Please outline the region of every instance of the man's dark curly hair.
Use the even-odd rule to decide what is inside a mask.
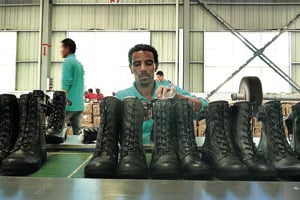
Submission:
[[[72,39],[68,38],[65,39],[61,41],[61,42],[65,48],[69,48],[70,51],[73,55],[76,51],[76,44]]]
[[[138,44],[136,45],[130,49],[128,54],[129,68],[132,64],[132,55],[134,52],[141,51],[148,51],[152,52],[154,59],[154,61],[157,65],[158,63],[158,54],[156,49],[150,45],[146,44]]]

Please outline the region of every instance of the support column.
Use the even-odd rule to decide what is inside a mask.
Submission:
[[[39,65],[40,71],[39,69],[40,77],[40,89],[43,90],[48,90],[49,88],[50,71],[51,63],[51,44],[52,24],[52,0],[40,0],[42,12],[41,10],[41,14],[42,15],[41,22],[41,41],[40,45],[41,49],[40,54],[40,61]]]
[[[188,92],[190,89],[190,46],[190,0],[184,0],[183,11],[183,89],[187,90]]]

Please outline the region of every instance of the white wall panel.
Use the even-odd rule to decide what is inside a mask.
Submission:
[[[16,44],[17,36],[16,32],[0,32],[0,84],[0,91],[11,91],[15,90],[16,70]]]

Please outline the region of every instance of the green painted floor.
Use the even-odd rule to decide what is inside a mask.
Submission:
[[[78,178],[84,178],[84,168],[92,157],[93,152],[85,152],[65,151],[59,151],[55,152],[48,152],[47,156],[47,160],[41,168],[41,169],[34,173],[29,175],[29,176],[34,177],[55,177]],[[151,158],[151,154],[146,154],[147,162],[149,163]]]
[[[64,151],[60,152],[48,152],[47,159],[47,160],[44,164],[41,169],[34,173],[28,176],[37,177],[58,177],[79,178],[84,177],[84,167],[92,156],[92,153],[84,152],[71,152]]]

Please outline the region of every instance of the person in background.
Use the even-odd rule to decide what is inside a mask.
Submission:
[[[104,96],[101,92],[99,88],[96,88],[96,94],[97,100],[98,102],[102,100],[104,97]]]
[[[67,38],[61,41],[61,54],[64,59],[62,70],[61,88],[66,92],[68,98],[72,103],[71,105],[67,105],[66,110],[66,122],[70,121],[73,130],[73,134],[77,134],[80,128],[81,124],[81,118],[84,107],[83,92],[84,94],[84,72],[83,65],[77,60],[75,55],[76,49],[76,44],[71,38]]]
[[[170,86],[168,87],[172,86],[172,85],[171,81],[164,79],[164,73],[161,71],[157,71],[156,74],[156,81],[158,85],[159,85]]]
[[[92,88],[90,88],[89,87],[88,92],[85,96],[86,101],[91,102],[89,101],[97,100],[97,94],[94,93]]]

